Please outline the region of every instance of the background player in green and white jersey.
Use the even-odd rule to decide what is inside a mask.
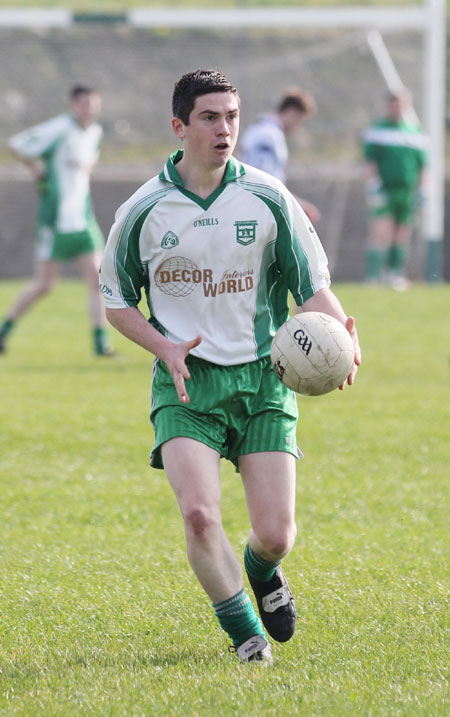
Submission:
[[[281,642],[292,638],[296,621],[295,602],[280,564],[295,540],[296,425],[298,414],[295,394],[277,380],[270,363],[270,342],[276,330],[288,317],[288,290],[301,311],[320,310],[333,315],[346,325],[355,344],[355,363],[347,381],[352,384],[361,358],[353,317],[348,318],[330,287],[327,260],[315,230],[298,203],[279,180],[262,171],[236,161],[232,155],[238,138],[240,99],[231,82],[218,71],[200,70],[184,75],[174,87],[172,128],[184,147],[171,156],[160,175],[148,181],[118,211],[108,239],[100,273],[108,318],[119,331],[157,357],[154,365],[151,418],[155,431],[155,444],[151,454],[152,466],[164,468],[184,518],[188,557],[195,574],[211,600],[216,615],[242,660],[272,660],[269,637]],[[244,588],[241,565],[223,529],[220,506],[220,457],[232,460],[242,477],[252,530],[243,556],[248,578],[255,595],[263,625]],[[150,321],[138,308],[143,290],[147,299]]]
[[[27,167],[36,181],[39,197],[34,276],[19,295],[0,326],[0,352],[5,350],[6,340],[14,325],[22,314],[53,288],[61,269],[61,262],[75,260],[88,287],[89,295],[89,310],[93,331],[94,350],[97,355],[112,355],[106,336],[106,320],[103,300],[98,285],[98,272],[104,245],[104,238],[95,218],[92,206],[90,190],[90,174],[98,159],[99,146],[103,132],[101,127],[96,121],[101,109],[101,97],[97,91],[87,86],[77,85],[70,91],[70,111],[14,135],[9,141],[9,146],[15,157]]]
[[[388,93],[386,107],[386,116],[372,124],[363,135],[363,151],[366,164],[368,206],[370,218],[370,231],[366,265],[366,278],[372,282],[385,278],[395,288],[401,290],[408,287],[405,271],[408,249],[418,209],[425,195],[426,138],[417,122],[411,119],[411,99],[409,91],[405,89],[396,93]]]

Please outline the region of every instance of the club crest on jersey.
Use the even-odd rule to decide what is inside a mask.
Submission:
[[[179,240],[177,236],[174,232],[170,231],[168,231],[164,236],[161,242],[161,247],[164,249],[169,249],[174,247],[178,245],[179,244]]]
[[[245,246],[255,242],[256,236],[256,230],[257,220],[250,220],[246,221],[235,221],[236,233],[236,239],[237,243]]]

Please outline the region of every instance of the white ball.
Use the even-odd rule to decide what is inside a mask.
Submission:
[[[305,395],[323,395],[335,389],[344,382],[350,373],[354,360],[354,350],[352,338],[346,328],[341,322],[327,314],[320,312],[306,312],[295,315],[286,321],[278,330],[272,342],[271,359],[274,370],[280,380],[287,386],[296,392]]]

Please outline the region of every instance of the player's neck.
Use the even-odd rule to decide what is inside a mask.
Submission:
[[[177,170],[185,188],[194,194],[204,199],[210,196],[222,183],[225,170],[224,166],[209,169],[187,162],[183,158],[177,165]]]
[[[76,115],[75,113],[71,113],[74,120],[78,126],[85,130],[92,124],[93,124],[94,120],[90,119],[85,119]]]

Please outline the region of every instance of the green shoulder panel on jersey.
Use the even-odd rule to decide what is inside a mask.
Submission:
[[[287,284],[296,301],[301,304],[314,294],[311,275],[308,260],[303,248],[286,201],[282,194],[275,189],[268,186],[249,182],[242,180],[238,180],[238,184],[260,198],[271,211],[277,224],[278,230],[275,251],[279,271],[283,274],[284,280]]]
[[[267,246],[264,252],[261,268],[261,277],[266,276],[266,285],[260,283],[258,290],[255,323],[255,340],[257,344],[258,355],[264,354],[267,337],[279,328],[289,315],[288,296],[288,288],[297,304],[301,305],[314,294],[311,275],[308,260],[304,252],[285,199],[278,190],[266,185],[239,179],[236,183],[262,200],[270,210],[277,224],[277,239]],[[259,309],[268,301],[267,312]]]
[[[131,306],[137,306],[141,298],[141,289],[145,286],[147,295],[149,295],[148,279],[145,268],[141,262],[139,246],[140,234],[144,221],[153,208],[169,193],[177,190],[172,185],[151,193],[138,201],[132,206],[123,224],[115,250],[114,263],[118,284],[124,302]]]

